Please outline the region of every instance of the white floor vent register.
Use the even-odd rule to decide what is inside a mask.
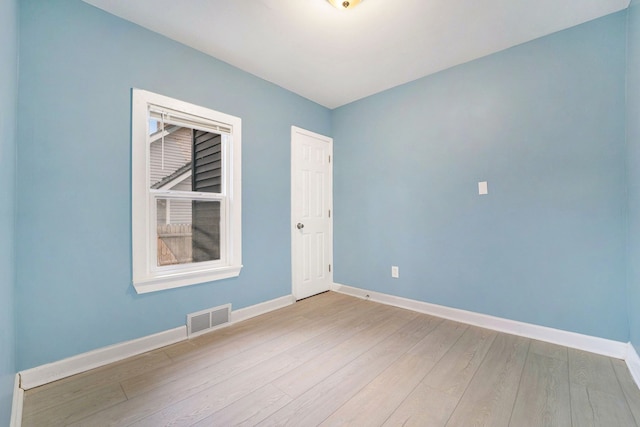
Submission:
[[[217,329],[229,323],[230,322],[231,304],[227,304],[193,313],[187,315],[187,325],[189,338],[191,338]]]

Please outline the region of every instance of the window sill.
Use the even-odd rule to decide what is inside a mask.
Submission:
[[[243,265],[237,266],[228,266],[205,270],[189,272],[185,272],[134,279],[133,285],[137,293],[141,294],[176,288],[198,284],[240,276],[239,275]]]

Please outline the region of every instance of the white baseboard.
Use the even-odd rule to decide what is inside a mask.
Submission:
[[[187,338],[186,325],[181,327],[136,339],[97,349],[55,362],[43,365],[20,372],[22,389],[26,390],[73,375],[128,358],[146,352],[178,342]]]
[[[625,359],[626,363],[631,374],[636,384],[640,389],[640,357],[632,344],[628,342],[628,348],[627,355]]]
[[[620,359],[625,359],[628,353],[628,347],[627,343],[620,342],[537,325],[492,316],[414,300],[334,283],[332,288],[334,291],[366,299],[435,316],[510,334],[543,341]]]
[[[146,352],[154,350],[187,339],[187,330],[185,325],[177,328],[125,342],[98,349],[55,362],[40,366],[20,372],[21,380],[21,389],[26,390],[121,360]],[[296,302],[292,295],[282,297],[237,310],[231,312],[231,320],[230,325],[286,306]]]
[[[261,303],[255,305],[232,311],[231,316],[231,323],[235,323],[241,321],[285,307],[294,303],[295,299],[292,294],[278,298]]]
[[[10,427],[21,427],[22,423],[23,404],[24,398],[24,391],[21,387],[21,380],[19,372],[15,377],[13,397],[12,404],[12,409],[10,421]]]

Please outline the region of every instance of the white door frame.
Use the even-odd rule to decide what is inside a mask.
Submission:
[[[304,135],[328,143],[329,165],[327,191],[326,197],[328,198],[328,221],[327,240],[328,286],[327,290],[330,290],[333,280],[333,171],[333,139],[292,125],[291,132],[291,219],[290,223],[291,237],[292,290],[292,294],[296,299],[300,299],[300,293],[296,286],[296,281],[299,273],[300,265],[300,249],[298,235],[299,231],[296,226],[300,219],[296,210],[296,185],[298,185],[296,175],[296,158],[297,148],[295,144],[296,139],[296,135]]]

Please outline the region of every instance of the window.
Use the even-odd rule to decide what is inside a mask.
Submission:
[[[142,90],[134,89],[132,108],[132,211],[133,283],[138,294],[238,276],[242,267],[241,260],[241,122],[239,118]]]

